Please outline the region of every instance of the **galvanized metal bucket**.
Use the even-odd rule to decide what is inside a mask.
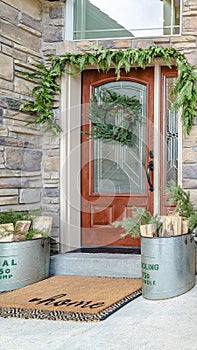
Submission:
[[[39,281],[49,277],[50,246],[50,238],[39,238],[30,240],[15,242],[0,242],[0,292],[17,289]]]
[[[164,299],[174,297],[183,294],[192,288],[195,284],[195,247],[194,240],[191,234],[169,237],[155,238],[141,237],[141,256],[142,278],[142,294],[145,299]]]

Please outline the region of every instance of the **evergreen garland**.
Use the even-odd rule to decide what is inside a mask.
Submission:
[[[54,55],[49,56],[46,63],[38,61],[34,64],[35,72],[21,72],[29,79],[39,83],[32,91],[33,101],[28,101],[22,104],[20,108],[22,110],[32,112],[37,115],[36,123],[46,125],[51,129],[53,133],[57,133],[60,129],[55,120],[53,109],[54,95],[60,91],[58,80],[64,73],[76,75],[80,72],[84,71],[87,67],[92,65],[96,66],[99,71],[108,72],[111,67],[115,66],[117,81],[120,77],[120,72],[122,68],[128,73],[133,65],[145,69],[146,66],[156,59],[163,59],[170,68],[172,58],[174,59],[179,73],[178,79],[174,91],[177,96],[175,104],[176,111],[182,107],[182,119],[184,134],[189,134],[193,124],[193,119],[195,115],[195,109],[197,102],[197,88],[196,84],[197,76],[195,69],[186,59],[185,56],[173,48],[164,48],[160,46],[152,46],[146,49],[134,49],[130,48],[123,50],[114,50],[102,47],[96,48],[90,52],[76,54],[70,53],[66,53],[60,56]],[[70,66],[69,70],[65,67]]]

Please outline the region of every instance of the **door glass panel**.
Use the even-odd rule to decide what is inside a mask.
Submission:
[[[173,105],[175,97],[170,93],[175,86],[177,78],[167,77],[166,80],[166,99],[165,103],[166,109],[166,142],[167,146],[166,163],[166,183],[167,183],[172,179],[176,181],[178,177],[178,118],[177,114],[173,108]]]
[[[127,193],[140,194],[145,193],[146,185],[145,167],[146,153],[146,86],[138,83],[125,81],[118,81],[100,85],[94,91],[94,93],[100,95],[104,91],[108,91],[128,98],[133,97],[140,102],[141,106],[139,121],[130,125],[135,135],[135,140],[133,145],[122,145],[118,142],[112,143],[107,143],[101,140],[94,140],[94,193]],[[105,114],[105,122],[110,124],[125,126],[125,118],[129,118],[128,113],[125,113],[125,106],[119,104],[118,112]]]

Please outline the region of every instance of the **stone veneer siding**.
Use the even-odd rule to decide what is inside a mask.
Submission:
[[[10,208],[20,210],[24,208],[31,209],[42,208],[43,212],[53,216],[53,230],[54,242],[58,243],[59,231],[59,138],[52,141],[50,136],[34,125],[26,126],[26,122],[34,118],[18,111],[19,102],[28,96],[28,90],[33,84],[19,76],[19,70],[24,70],[31,67],[32,58],[38,58],[50,53],[54,54],[66,51],[75,52],[83,52],[90,49],[92,45],[102,45],[111,48],[146,48],[152,45],[172,46],[186,55],[189,62],[197,67],[197,5],[196,0],[183,0],[183,27],[181,36],[173,37],[163,37],[139,39],[135,38],[129,39],[97,40],[73,42],[64,41],[65,1],[29,0],[4,0],[1,4],[2,32],[0,58],[0,81],[1,85],[0,98],[0,175],[1,179],[0,186],[0,200],[1,210],[6,210]],[[191,198],[197,210],[197,118],[195,118],[193,127],[189,136],[183,140],[183,188],[191,190]],[[57,120],[61,117],[56,103],[56,114]],[[54,251],[59,247],[54,244]]]
[[[19,111],[19,107],[22,101],[29,98],[29,92],[35,85],[20,75],[19,71],[24,71],[28,69],[34,69],[32,65],[34,59],[39,59],[43,57],[42,48],[43,37],[45,37],[45,27],[43,28],[43,10],[45,1],[33,0],[3,0],[0,5],[1,30],[0,47],[0,211],[6,211],[11,209],[20,211],[41,209],[44,215],[49,215],[53,217],[52,244],[52,253],[59,251],[59,215],[60,211],[59,204],[59,138],[53,138],[37,125],[27,123],[35,120],[35,117]],[[59,6],[60,2],[57,2],[55,13],[59,13]],[[53,10],[48,16],[54,17]],[[57,38],[60,42],[61,37],[57,34]],[[54,41],[53,29],[51,34]]]

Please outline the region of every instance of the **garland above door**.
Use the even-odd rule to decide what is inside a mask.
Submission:
[[[196,68],[189,63],[184,55],[173,48],[166,48],[159,46],[152,46],[146,49],[131,49],[133,48],[113,50],[103,47],[94,48],[91,52],[79,53],[66,53],[62,55],[51,55],[47,58],[46,63],[41,61],[36,61],[34,65],[34,72],[20,72],[28,79],[36,83],[36,86],[32,89],[31,94],[34,100],[25,101],[21,104],[20,109],[27,112],[33,112],[37,117],[35,121],[36,124],[43,124],[47,129],[52,131],[53,135],[62,130],[56,122],[53,109],[54,105],[54,96],[60,92],[59,79],[64,73],[76,75],[91,66],[95,66],[98,71],[108,72],[111,67],[115,67],[115,73],[118,81],[120,77],[120,72],[122,68],[128,73],[134,65],[136,69],[139,67],[144,69],[155,60],[161,60],[165,61],[167,66],[171,68],[172,60],[176,66],[179,73],[176,85],[173,92],[176,96],[174,107],[177,111],[180,107],[182,111],[181,119],[182,117],[183,130],[185,135],[189,134],[193,124],[193,120],[196,113],[195,109],[197,102],[197,88],[196,83],[197,79]]]

